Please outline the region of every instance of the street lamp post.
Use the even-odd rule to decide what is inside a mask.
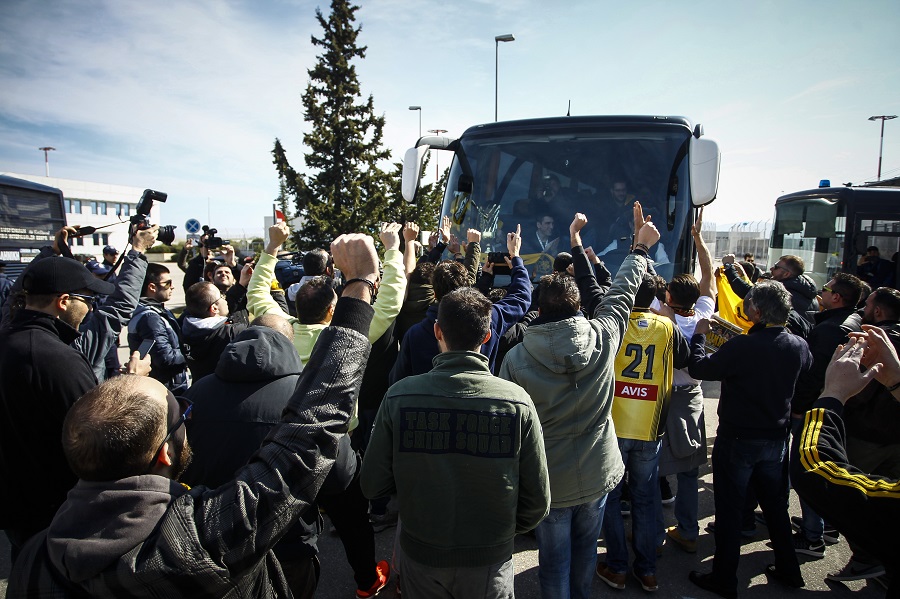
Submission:
[[[48,154],[49,156],[49,151],[55,151],[56,148],[48,146],[37,148],[45,153],[45,176],[48,177],[50,176],[49,161]]]
[[[409,110],[412,111],[418,111],[419,115],[419,136],[421,139],[422,135],[422,110],[421,106],[409,106]]]
[[[495,123],[498,119],[498,91],[499,85],[498,80],[499,58],[499,42],[510,42],[515,41],[513,34],[507,34],[495,36]]]
[[[871,116],[868,120],[872,121],[881,120],[881,129],[880,140],[879,155],[877,176],[877,180],[881,181],[882,156],[884,132],[884,122],[887,120],[897,119],[897,115],[882,115],[880,116]]]
[[[438,157],[438,153],[434,153],[436,165],[436,184],[438,180],[439,182],[440,174],[439,176]],[[429,132],[439,135],[448,131],[446,130],[437,129],[433,130],[429,130]]]

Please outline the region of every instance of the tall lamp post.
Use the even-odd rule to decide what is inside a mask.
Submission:
[[[438,157],[438,153],[435,153],[436,171],[436,184],[438,180],[439,182],[440,174],[439,176]],[[429,130],[429,132],[438,135],[448,132],[446,131],[448,130],[436,129],[434,130]]]
[[[505,34],[501,35],[495,36],[495,123],[498,119],[498,91],[499,85],[498,81],[499,59],[499,42],[510,42],[515,41],[514,34]]]
[[[50,176],[49,161],[49,151],[55,151],[56,148],[48,146],[37,148],[45,153],[45,176],[48,177]]]
[[[412,111],[418,111],[419,115],[419,136],[421,139],[422,135],[422,110],[421,106],[409,106],[409,110]]]
[[[868,120],[872,121],[881,120],[881,129],[879,153],[877,180],[881,181],[882,156],[884,132],[884,122],[887,120],[897,119],[897,115],[882,115],[880,116],[871,116]]]

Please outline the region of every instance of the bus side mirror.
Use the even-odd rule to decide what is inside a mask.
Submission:
[[[405,153],[403,165],[401,190],[403,198],[408,202],[413,202],[418,188],[425,156],[429,146],[420,146],[408,149]]]
[[[690,183],[692,203],[696,207],[703,206],[711,202],[716,198],[719,175],[721,155],[718,143],[714,140],[707,138],[701,138],[691,137],[690,142]]]

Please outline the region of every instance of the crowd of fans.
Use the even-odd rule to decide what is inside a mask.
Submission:
[[[307,254],[305,278],[284,293],[274,272],[289,227],[278,222],[255,263],[240,265],[231,246],[178,257],[185,274],[185,309],[178,317],[166,307],[174,283],[168,267],[146,261],[158,228],[135,231],[119,266],[114,252],[93,269],[70,257],[67,226],[14,283],[2,276],[0,415],[0,522],[13,548],[8,597],[313,597],[320,570],[316,541],[327,515],[341,540],[360,598],[374,597],[394,581],[395,592],[410,597],[513,597],[515,534],[536,536],[542,597],[589,598],[594,577],[617,590],[634,583],[649,593],[661,588],[655,561],[666,541],[692,554],[698,550],[698,477],[708,458],[702,380],[722,381],[712,458],[715,553],[711,570],[688,575],[693,584],[725,598],[737,596],[741,538],[766,525],[775,557],[765,572],[780,585],[804,587],[798,556],[819,558],[845,534],[854,556],[832,581],[879,577],[896,597],[900,503],[900,359],[900,292],[888,287],[870,288],[853,274],[839,273],[818,290],[797,256],[782,256],[767,274],[725,255],[723,273],[753,326],[709,354],[706,343],[717,295],[713,259],[700,234],[702,211],[692,230],[701,278],[683,272],[666,281],[654,273],[651,251],[660,235],[638,201],[633,203],[631,250],[614,277],[580,236],[588,218],[576,213],[569,226],[570,252],[555,252],[554,270],[534,286],[519,254],[524,240],[520,229],[506,234],[506,251],[482,260],[480,231],[470,229],[456,241],[446,217],[424,248],[416,224],[385,223],[380,232],[381,256],[369,235],[347,234]],[[376,557],[375,533],[396,526],[393,559]],[[545,215],[530,236],[544,253],[558,215]],[[124,367],[107,362],[124,330],[131,355]],[[801,515],[788,515],[790,486],[800,497]],[[495,270],[509,270],[509,285],[495,289]],[[673,505],[676,526],[664,527],[663,505]],[[605,555],[598,562],[597,539],[605,540]]]

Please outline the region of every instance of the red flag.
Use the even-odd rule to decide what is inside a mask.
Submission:
[[[274,210],[275,221],[277,222],[280,221],[284,222],[286,220],[285,217],[284,213],[279,210],[276,207]]]

